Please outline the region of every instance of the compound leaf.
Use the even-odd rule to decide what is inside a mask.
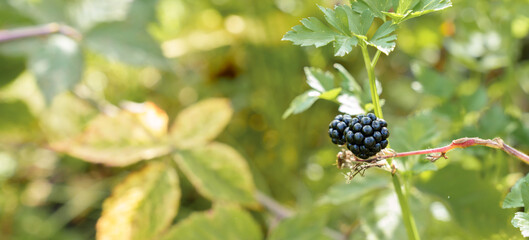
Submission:
[[[153,239],[171,224],[172,219],[176,216],[181,195],[176,171],[172,168],[160,162],[151,162],[141,170],[130,174],[126,179],[114,188],[111,197],[105,200],[101,217],[99,219],[96,226],[98,240],[115,239],[121,239],[125,240],[134,239]]]
[[[358,37],[364,38],[372,23],[373,19],[373,15],[367,8],[360,12],[353,10],[351,6],[343,5],[337,5],[334,9],[330,9],[319,6],[320,10],[324,13],[325,20],[330,26],[325,24],[317,18],[313,17],[306,18],[301,21],[302,25],[293,26],[292,31],[287,32],[284,36],[282,40],[288,40],[297,45],[306,46],[314,45],[316,47],[321,47],[333,42],[335,56],[343,56],[351,51],[353,47],[357,45],[358,41]]]
[[[331,30],[330,28],[325,25],[318,19],[314,17],[309,17],[301,20],[302,25],[293,26],[292,31],[287,32],[281,40],[285,40],[292,41],[294,44],[302,46],[309,46],[314,45],[315,47],[319,47],[324,46],[335,40],[336,33]]]

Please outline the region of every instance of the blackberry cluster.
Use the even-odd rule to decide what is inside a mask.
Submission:
[[[329,135],[331,138],[333,143],[340,145],[346,144],[347,148],[357,157],[362,159],[366,159],[374,155],[383,149],[387,147],[389,134],[386,121],[382,119],[378,119],[373,113],[369,113],[366,115],[359,115],[355,117],[346,114],[342,115],[337,115],[333,121],[329,124]]]

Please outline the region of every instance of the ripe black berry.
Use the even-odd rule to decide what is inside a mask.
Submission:
[[[345,145],[357,158],[366,159],[374,155],[383,149],[387,147],[388,143],[389,132],[387,128],[387,122],[382,119],[378,119],[372,112],[365,115],[359,115],[355,117],[346,114],[342,115],[337,115],[333,121],[329,125],[329,135],[331,138],[333,143],[340,145]]]

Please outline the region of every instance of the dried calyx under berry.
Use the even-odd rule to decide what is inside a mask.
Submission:
[[[347,148],[357,157],[362,159],[366,159],[374,155],[383,149],[387,147],[389,134],[386,121],[382,119],[378,119],[373,113],[369,113],[366,115],[360,115],[353,117],[347,114],[341,115],[337,115],[333,121],[332,120],[329,126],[329,135],[331,138],[333,143],[340,145],[346,144]]]

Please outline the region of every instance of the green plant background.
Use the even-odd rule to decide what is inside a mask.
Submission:
[[[161,0],[157,1],[89,0],[61,1],[0,0],[0,29],[11,29],[55,22],[72,26],[84,36],[78,41],[59,34],[0,43],[0,233],[1,239],[91,239],[109,234],[98,220],[114,221],[124,218],[131,221],[114,225],[117,230],[127,232],[137,239],[333,239],[325,228],[332,229],[352,239],[406,239],[398,203],[386,171],[371,170],[348,185],[334,163],[338,148],[331,143],[326,132],[328,123],[338,112],[338,105],[332,101],[318,100],[310,110],[281,119],[292,99],[310,89],[305,83],[304,66],[313,66],[339,75],[333,65],[340,62],[367,91],[367,77],[359,48],[342,58],[335,57],[332,47],[299,47],[280,39],[302,18],[322,15],[316,4],[329,8],[342,1],[303,1]],[[507,143],[527,153],[529,148],[529,3],[523,0],[501,1],[454,0],[452,8],[407,21],[399,26],[396,50],[390,55],[380,57],[376,70],[377,79],[381,82],[384,116],[389,123],[392,148],[399,152],[444,145],[459,137],[503,138]],[[448,160],[441,159],[432,165],[419,156],[402,159],[398,163],[411,190],[410,204],[421,236],[426,239],[522,239],[520,232],[510,224],[517,209],[502,209],[502,202],[509,190],[529,169],[521,162],[498,150],[476,147],[450,152]],[[295,212],[294,216],[281,222],[254,199],[256,189]],[[138,111],[154,111],[165,125],[150,128],[137,119]],[[119,203],[126,203],[128,211],[112,216]],[[368,96],[359,96],[364,104],[370,102]],[[138,107],[134,102],[152,102]],[[206,229],[213,234],[197,235]]]

